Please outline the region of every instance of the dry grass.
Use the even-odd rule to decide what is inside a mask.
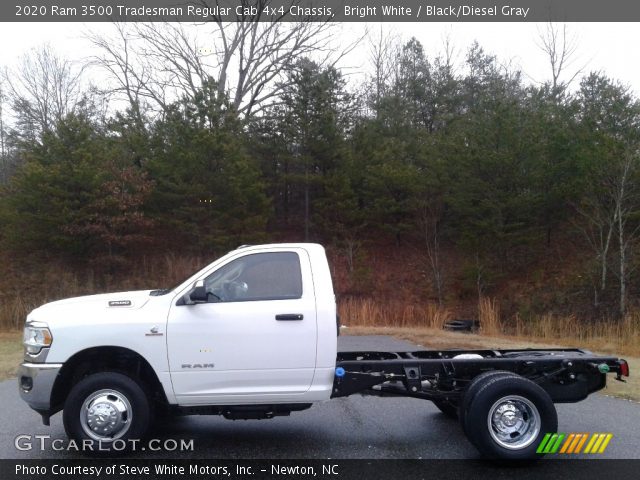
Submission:
[[[12,331],[14,332],[4,332],[0,333],[0,380],[2,380],[15,376],[17,369],[23,358],[23,352],[21,332]]]
[[[591,323],[583,323],[575,316],[560,317],[548,314],[537,318],[528,323],[518,322],[515,329],[507,332],[519,337],[541,341],[552,341],[557,343],[578,345],[582,348],[586,348],[594,350],[636,356],[640,356],[640,312],[632,312],[621,321],[603,321]]]
[[[451,320],[451,316],[448,310],[433,304],[422,306],[411,305],[396,303],[382,303],[367,299],[349,299],[339,303],[339,313],[343,322],[347,321],[348,325],[370,326],[405,327],[416,326],[434,328],[442,328],[447,321]]]
[[[483,334],[492,335],[499,334],[502,330],[499,305],[495,299],[485,297],[481,297],[479,301],[478,310],[478,317],[480,325],[480,329]]]
[[[343,333],[351,335],[389,335],[415,343],[428,349],[452,349],[456,348],[471,349],[506,349],[529,348],[551,348],[576,347],[576,343],[542,343],[529,339],[515,337],[493,336],[459,333],[427,328],[362,327],[351,327],[343,330]],[[609,376],[607,388],[603,393],[640,402],[640,357],[625,357],[630,366],[631,376],[626,383],[615,381],[613,376]],[[601,353],[616,354],[611,351],[602,351]]]
[[[0,324],[4,328],[13,330],[18,328],[23,324],[27,314],[37,306],[26,301],[23,297],[15,295],[16,296],[2,295],[0,298]]]
[[[480,333],[487,336],[508,338],[530,342],[548,342],[613,353],[620,355],[640,356],[640,312],[633,312],[621,321],[582,322],[575,316],[560,317],[549,314],[537,317],[526,323],[518,317],[507,319],[501,317],[499,305],[495,299],[482,298],[478,306],[478,319],[480,323]],[[443,324],[454,317],[450,311],[443,307],[432,305],[423,306],[389,303],[385,304],[369,300],[350,299],[340,303],[339,308],[342,323],[347,326],[368,327],[412,327],[441,329]]]

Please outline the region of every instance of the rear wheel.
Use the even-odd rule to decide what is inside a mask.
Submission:
[[[536,449],[546,433],[555,433],[557,429],[557,415],[555,407],[550,397],[541,387],[527,379],[519,376],[496,375],[484,379],[476,394],[472,399],[466,414],[467,436],[484,457],[509,460],[533,459],[537,457]]]
[[[472,400],[488,378],[493,378],[499,376],[507,376],[512,377],[517,376],[515,373],[507,371],[497,370],[493,370],[482,373],[473,378],[466,390],[460,402],[460,405],[458,409],[458,418],[464,433],[467,434],[467,429],[466,418],[468,410]]]
[[[141,439],[146,433],[150,423],[150,406],[147,397],[141,387],[131,378],[123,374],[112,372],[103,372],[86,376],[72,388],[65,402],[63,414],[63,421],[66,433],[70,438],[83,445],[90,445],[93,454],[108,454],[128,451],[133,445],[132,441]]]

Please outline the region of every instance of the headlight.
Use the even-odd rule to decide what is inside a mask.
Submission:
[[[32,354],[38,354],[42,348],[51,346],[52,340],[52,335],[46,324],[38,323],[30,323],[25,326],[23,336],[23,344],[27,353]]]

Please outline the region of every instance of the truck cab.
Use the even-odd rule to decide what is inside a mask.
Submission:
[[[236,250],[186,282],[176,293],[169,305],[166,326],[167,361],[176,402],[181,405],[195,405],[221,403],[291,402],[312,402],[329,399],[331,391],[337,346],[335,300],[324,250],[320,245],[292,245],[247,247]]]

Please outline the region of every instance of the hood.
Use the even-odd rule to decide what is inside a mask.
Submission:
[[[32,311],[32,314],[42,313],[50,310],[67,309],[90,309],[94,312],[102,311],[131,310],[139,309],[149,301],[151,289],[138,291],[123,292],[93,295],[70,298],[56,301],[45,304]]]

